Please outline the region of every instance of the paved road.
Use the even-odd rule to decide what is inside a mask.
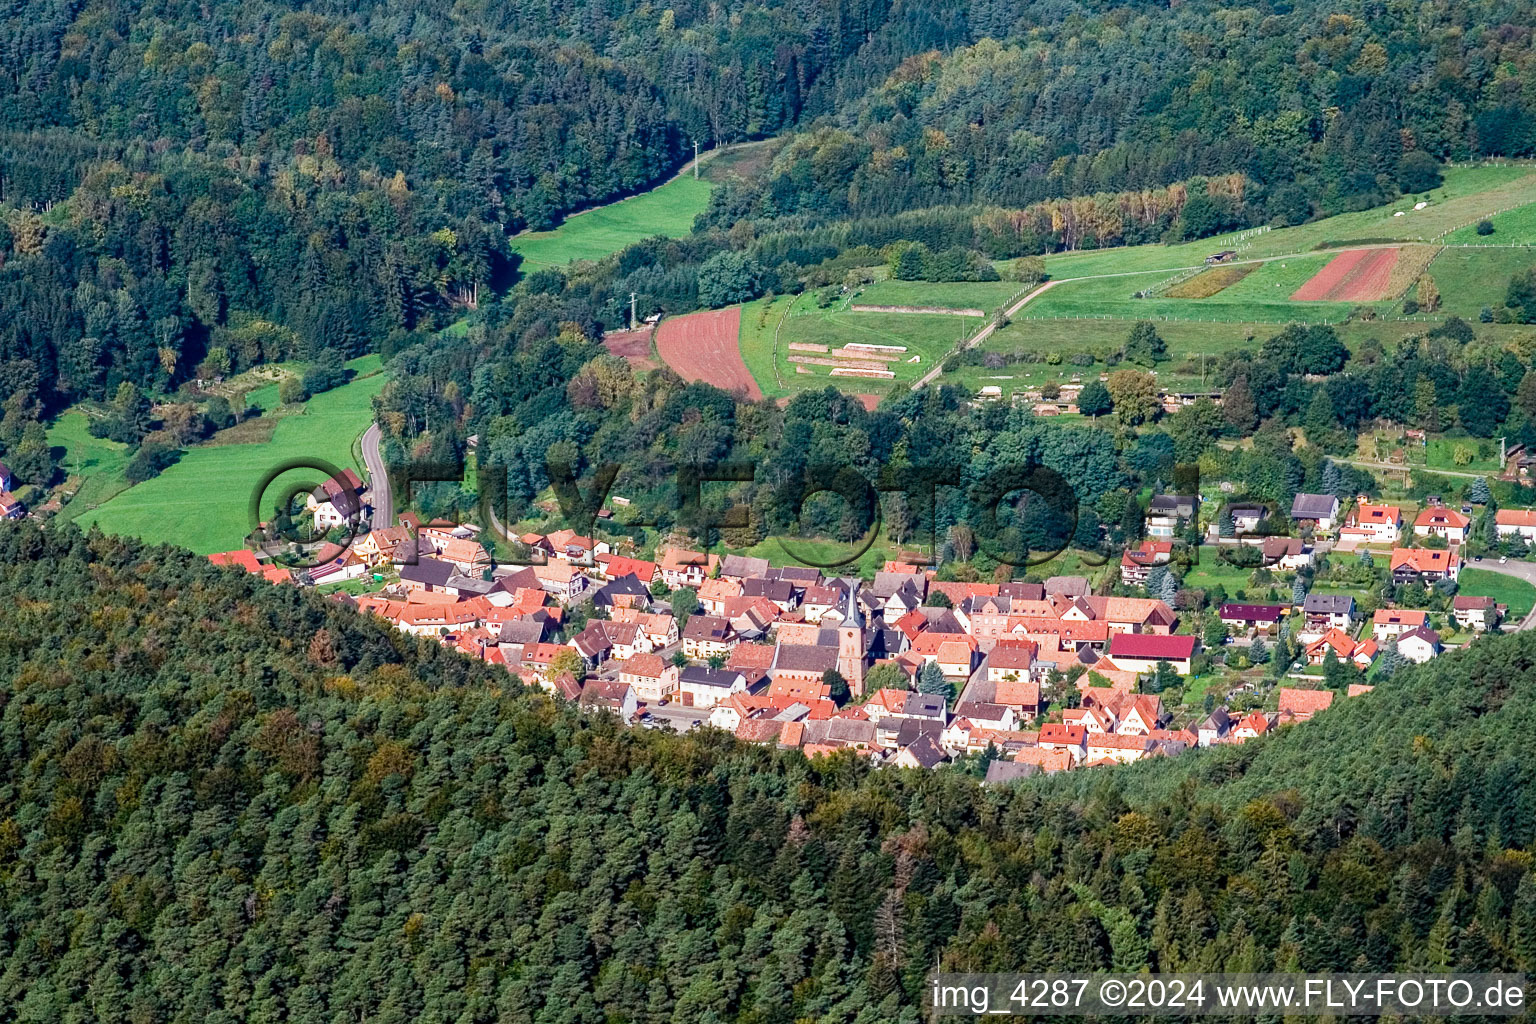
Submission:
[[[373,509],[372,528],[379,529],[393,526],[395,521],[393,502],[389,478],[384,466],[381,450],[381,432],[377,423],[372,423],[363,434],[361,440],[362,455],[368,475]]]
[[[1464,563],[1464,568],[1484,569],[1497,573],[1521,579],[1536,586],[1536,563],[1513,559],[1501,565],[1496,557],[1484,557],[1482,561],[1473,561],[1469,560]],[[1513,627],[1517,632],[1536,627],[1536,607],[1518,624]]]
[[[1061,281],[1051,280],[1042,284],[1022,297],[1005,311],[1005,316],[1012,317],[1025,305]],[[955,351],[965,351],[982,343],[998,328],[995,318],[974,335],[959,346]],[[942,372],[944,359],[940,359],[931,369],[912,385],[911,390],[916,391],[930,383]]]

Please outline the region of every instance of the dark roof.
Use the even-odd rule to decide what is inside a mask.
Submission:
[[[965,717],[985,722],[1002,720],[1006,714],[1008,709],[1006,705],[976,701],[967,701],[957,706],[954,713],[958,717]]]
[[[1091,593],[1091,585],[1087,578],[1079,576],[1054,576],[1046,579],[1041,588],[1041,593],[1034,595],[1025,593],[1017,595],[1026,599],[1039,599],[1046,595],[1087,596]],[[1012,586],[1031,588],[1031,584],[1004,585],[1000,592],[1007,593],[1007,587]]]
[[[725,555],[721,564],[720,575],[741,578],[766,576],[769,571],[769,564],[767,559],[738,555]]]
[[[650,591],[635,575],[624,575],[606,583],[594,592],[592,599],[595,606],[604,607],[614,605],[616,597],[623,595],[650,598]]]
[[[934,719],[904,719],[899,722],[895,736],[895,742],[897,746],[906,746],[915,741],[920,735],[931,735],[937,738],[943,730],[945,722]]]
[[[731,635],[730,621],[722,617],[696,614],[690,617],[682,634],[683,638],[704,641],[724,641]]]
[[[584,707],[593,705],[617,708],[621,706],[628,692],[631,688],[629,684],[613,679],[593,679],[586,682],[580,696],[580,702]]]
[[[909,695],[902,710],[903,715],[938,719],[943,720],[947,707],[947,703],[944,697],[936,694],[925,694],[913,692]]]
[[[795,587],[790,581],[781,579],[748,578],[743,581],[743,597],[764,597],[776,602],[787,602],[793,599]]]
[[[868,656],[877,660],[894,656],[906,649],[906,637],[899,629],[865,629],[865,649]]]
[[[769,577],[786,580],[798,586],[819,584],[821,580],[820,569],[800,567],[784,567],[776,570],[770,570]]]
[[[781,645],[777,647],[772,668],[790,671],[821,673],[837,667],[839,649],[832,647],[797,645]]]
[[[1339,505],[1338,499],[1332,495],[1299,493],[1294,496],[1290,517],[1298,519],[1316,519],[1331,516],[1337,512]]]
[[[905,745],[906,752],[917,761],[920,766],[926,768],[932,768],[949,759],[939,746],[937,740],[930,734],[923,734],[910,743]]]
[[[502,624],[499,636],[500,642],[510,644],[529,644],[541,642],[546,634],[544,624],[548,619],[544,617],[527,617]]]
[[[999,760],[993,760],[988,765],[987,772],[983,784],[994,784],[1005,783],[1029,777],[1039,773],[1039,767],[1033,764]]]
[[[1047,585],[1055,581],[1069,581],[1081,579],[1077,577],[1053,577],[1045,584],[1018,582],[1003,583],[999,587],[999,595],[1020,600],[1042,600],[1047,593],[1059,592],[1066,593],[1070,590],[1051,591]],[[1083,593],[1087,593],[1086,581],[1084,581]],[[1070,585],[1075,588],[1075,584]]]
[[[1309,593],[1304,600],[1303,607],[1304,612],[1327,614],[1349,612],[1353,610],[1354,600],[1350,595]]]
[[[705,685],[728,689],[745,678],[740,672],[725,669],[717,670],[704,667],[689,666],[682,669],[679,674],[679,682],[700,685]]]
[[[519,589],[537,590],[542,589],[539,579],[531,568],[524,567],[503,575],[494,576],[499,589],[509,593],[514,593]]]
[[[405,564],[400,567],[401,580],[435,586],[446,586],[450,578],[458,574],[457,567],[452,563],[433,558],[421,557],[413,564]]]
[[[1199,724],[1199,729],[1210,729],[1215,731],[1219,734],[1223,733],[1230,727],[1232,720],[1224,708],[1216,707],[1209,716]]]
[[[1197,499],[1193,496],[1159,494],[1153,496],[1149,503],[1149,513],[1154,514],[1173,514],[1184,517],[1190,517],[1195,514]]]

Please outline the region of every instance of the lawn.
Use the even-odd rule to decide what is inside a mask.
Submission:
[[[525,268],[536,269],[549,266],[562,266],[576,260],[597,260],[616,252],[631,244],[653,236],[683,237],[691,232],[694,218],[706,208],[712,186],[709,181],[685,173],[647,192],[571,216],[558,228],[548,231],[523,233],[511,239],[511,247],[523,256]]]
[[[1442,296],[1441,315],[1454,314],[1474,322],[1484,307],[1495,309],[1504,304],[1510,278],[1516,273],[1536,264],[1536,247],[1506,248],[1446,247],[1431,264],[1428,270]]]
[[[65,413],[49,428],[47,436],[51,447],[64,449],[63,468],[71,478],[81,478],[80,487],[70,502],[60,513],[60,518],[67,520],[101,504],[129,486],[122,473],[130,457],[127,445],[91,436],[88,430],[90,419],[83,411],[77,409]]]
[[[1498,444],[1494,441],[1469,437],[1453,438],[1436,436],[1429,438],[1426,448],[1419,449],[1418,454],[1425,456],[1425,465],[1432,470],[1444,470],[1464,472],[1486,471],[1495,474],[1502,471],[1498,456]],[[1458,448],[1466,449],[1472,456],[1471,461],[1463,464],[1456,463],[1455,453]]]
[[[1458,592],[1464,595],[1493,597],[1497,603],[1507,604],[1509,608],[1505,623],[1518,624],[1536,605],[1536,587],[1521,579],[1486,569],[1464,568],[1458,578]]]
[[[1493,225],[1495,229],[1492,235],[1478,235],[1475,224],[1470,224],[1449,233],[1444,239],[1445,244],[1460,245],[1529,245],[1536,244],[1536,201],[1499,213],[1487,218]]]
[[[175,543],[201,554],[238,548],[254,525],[248,512],[253,490],[267,472],[287,460],[304,457],[322,460],[339,468],[359,468],[353,458],[353,442],[372,419],[372,400],[386,381],[381,373],[359,379],[308,400],[300,410],[281,418],[267,443],[200,446],[189,449],[176,464],[157,477],[124,491],[101,506],[78,517],[82,527],[94,523],[106,532],[137,536],[153,543]],[[318,485],[320,474],[313,469],[284,474],[267,489],[267,495],[301,479]]]

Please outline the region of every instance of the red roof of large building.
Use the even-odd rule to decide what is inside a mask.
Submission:
[[[1194,636],[1118,633],[1110,637],[1108,654],[1112,658],[1124,658],[1148,660],[1184,661],[1192,656],[1196,640]]]

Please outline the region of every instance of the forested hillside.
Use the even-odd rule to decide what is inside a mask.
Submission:
[[[1434,184],[1437,160],[1529,154],[1536,148],[1529,0],[1419,5],[1223,5],[1205,0],[1164,9],[1111,3],[981,2],[942,8],[906,0],[649,4],[388,4],[371,0],[293,6],[260,0],[136,4],[93,0],[9,6],[0,16],[0,419],[0,453],[23,481],[47,486],[59,476],[39,424],[71,403],[109,401],[126,381],[153,395],[264,363],[395,352],[507,288],[519,275],[508,235],[656,183],[702,145],[784,135],[763,173],[721,185],[693,240],[637,249],[576,283],[548,276],[532,295],[569,292],[564,308],[533,319],[539,341],[572,320],[588,333],[619,323],[628,291],[665,312],[802,286],[805,270],[852,247],[909,239],[996,256],[1184,237],[1367,205]],[[698,288],[710,258],[727,255],[730,288]]]
[[[983,791],[963,771],[871,771],[844,757],[813,762],[710,734],[665,737],[558,706],[490,669],[293,588],[273,587],[173,551],[26,525],[0,527],[0,993],[14,1020],[323,1021],[346,1015],[381,1021],[915,1021],[923,974],[936,963],[962,969],[1487,969],[1536,967],[1535,768],[1523,749],[1536,719],[1536,635],[1487,639],[1263,741],[1179,759]]]

